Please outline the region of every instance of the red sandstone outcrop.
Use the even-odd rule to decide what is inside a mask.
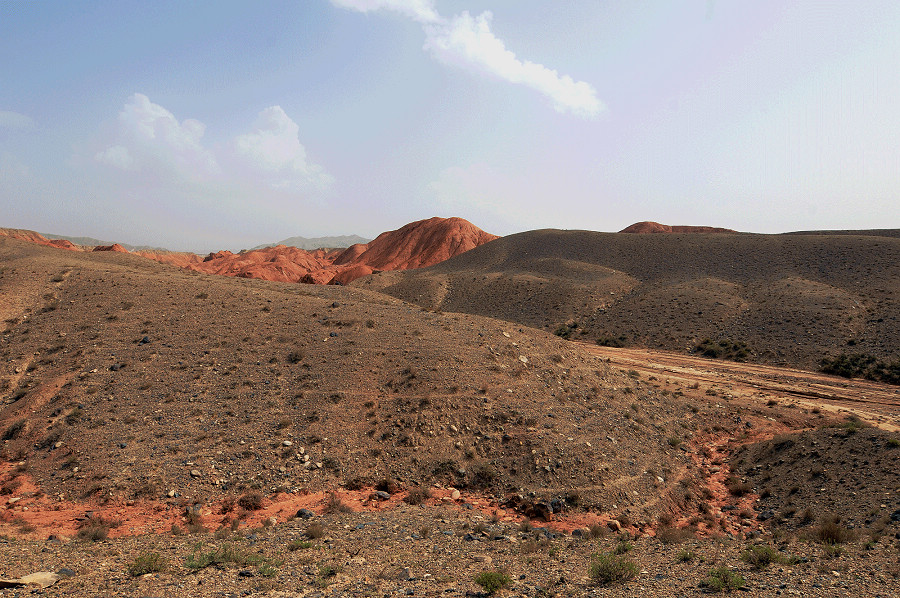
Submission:
[[[383,233],[365,247],[367,248],[351,262],[338,258],[335,263],[347,263],[364,264],[374,269],[385,270],[398,270],[419,268],[433,265],[493,240],[499,238],[482,230],[462,218],[434,218],[410,223],[400,229]],[[344,252],[357,252],[360,246],[354,246]]]
[[[620,231],[620,233],[652,234],[657,233],[736,233],[737,231],[731,229],[703,226],[686,226],[678,225],[672,226],[650,221],[635,223]]]
[[[53,247],[75,251],[81,251],[81,249],[69,241],[64,239],[58,240],[50,240],[35,231],[20,229],[0,228],[0,235],[7,236],[16,239],[37,243],[46,246]]]
[[[113,245],[103,246],[99,245],[94,247],[93,250],[95,252],[114,252],[129,253],[127,249],[117,243],[111,244]]]
[[[184,268],[206,273],[283,282],[299,282],[311,284],[345,284],[379,270],[409,269],[430,266],[497,238],[460,218],[435,218],[411,223],[397,230],[383,233],[369,244],[358,244],[345,249],[307,251],[299,248],[281,245],[236,253],[225,250],[211,253],[203,257],[190,253],[144,250],[136,251],[135,255]],[[0,233],[41,244],[79,250],[67,240],[50,241],[38,233],[13,229],[0,229]],[[129,252],[118,244],[94,247],[93,251]]]

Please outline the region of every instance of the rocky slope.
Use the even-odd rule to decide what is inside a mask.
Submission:
[[[544,230],[507,236],[430,268],[404,272],[384,272],[353,283],[363,288],[377,290],[429,308],[489,316],[557,332],[568,338],[680,351],[693,351],[705,340],[746,347],[746,359],[813,369],[824,356],[863,352],[886,362],[900,359],[900,238],[866,235],[649,234],[623,234]]]

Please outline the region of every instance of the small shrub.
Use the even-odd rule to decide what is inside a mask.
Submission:
[[[288,545],[288,550],[291,551],[303,550],[308,549],[312,547],[312,542],[296,539],[291,541]]]
[[[497,571],[485,571],[478,574],[474,579],[475,583],[482,587],[485,592],[490,595],[501,589],[507,588],[512,582],[510,576],[503,572]]]
[[[700,582],[700,586],[714,592],[719,592],[723,591],[728,592],[742,588],[745,582],[744,578],[739,573],[730,571],[727,567],[721,566],[710,570],[708,578]]]
[[[237,502],[238,506],[248,511],[254,511],[262,509],[262,503],[263,499],[262,495],[257,492],[251,492],[240,497]]]
[[[335,493],[331,493],[326,504],[325,512],[330,514],[341,513],[348,513],[352,512],[352,508],[345,504],[339,496]]]
[[[317,539],[321,538],[325,536],[325,529],[323,525],[319,523],[311,523],[307,528],[305,532],[306,537],[310,539]]]
[[[824,519],[817,528],[813,530],[813,538],[818,542],[823,544],[834,545],[845,543],[853,539],[853,532],[840,524],[840,518],[836,516],[831,516]]]
[[[742,496],[749,493],[752,489],[748,483],[742,481],[738,478],[734,476],[730,476],[726,481],[725,485],[730,493],[735,496]]]
[[[895,448],[900,447],[900,439],[896,438],[889,438],[887,442],[887,446],[891,448]]]
[[[614,555],[622,555],[632,550],[634,546],[630,542],[626,541],[621,541],[617,543],[614,549]]]
[[[413,505],[419,505],[431,497],[431,491],[427,488],[415,488],[410,490],[407,495],[403,500],[408,504]]]
[[[611,347],[616,348],[622,348],[626,346],[626,336],[613,337],[609,336],[603,336],[605,337],[598,338],[596,342],[599,346]]]
[[[682,549],[677,553],[676,558],[677,562],[684,563],[692,561],[695,558],[695,554],[691,551],[687,549]]]
[[[278,570],[277,566],[273,563],[266,561],[258,565],[257,571],[260,576],[268,578],[274,577],[277,574]]]
[[[592,556],[592,561],[589,570],[589,575],[592,580],[601,585],[605,585],[624,582],[632,579],[638,574],[638,568],[635,563],[623,557],[608,553],[600,553]]]
[[[128,573],[135,578],[149,573],[155,573],[164,571],[168,565],[168,560],[157,552],[139,555],[128,567]]]
[[[786,564],[793,564],[797,562],[796,558],[783,555],[770,547],[761,545],[752,545],[742,552],[740,556],[741,560],[749,564],[759,571],[773,563]]]
[[[81,528],[75,533],[78,540],[96,542],[106,540],[110,530],[109,526],[98,522],[94,522]]]

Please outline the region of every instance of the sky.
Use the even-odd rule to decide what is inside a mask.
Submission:
[[[114,0],[20,2],[0,0],[0,226],[201,252],[249,247],[293,236],[375,235],[430,216],[459,216],[496,235],[545,228],[615,231],[640,221],[715,226],[762,233],[817,229],[900,228],[900,4],[895,0],[846,2],[822,0],[295,0],[247,1]]]

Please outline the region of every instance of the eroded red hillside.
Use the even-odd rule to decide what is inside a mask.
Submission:
[[[736,233],[737,231],[730,229],[705,226],[688,226],[678,225],[672,226],[650,221],[635,223],[620,231],[620,233],[652,234],[655,233]]]
[[[376,271],[420,268],[433,265],[497,238],[461,218],[440,218],[436,217],[411,223],[397,230],[383,233],[369,244],[358,244],[346,249],[309,251],[283,245],[235,253],[225,250],[211,253],[204,257],[191,253],[159,251],[135,251],[135,255],[187,269],[213,274],[282,282],[298,282],[310,284],[345,284]],[[14,229],[0,229],[0,233],[49,246],[80,249],[68,241],[50,241],[37,232]],[[93,251],[128,252],[120,244],[93,247]]]
[[[64,239],[58,240],[50,240],[39,233],[33,231],[21,229],[0,228],[0,235],[7,236],[12,238],[36,243],[47,246],[76,251],[82,250],[69,241]]]

